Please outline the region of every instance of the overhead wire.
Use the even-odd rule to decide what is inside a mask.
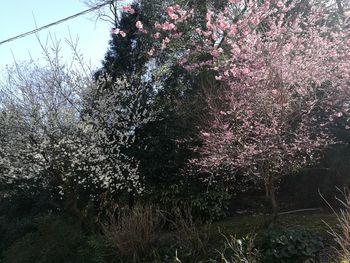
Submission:
[[[107,1],[107,2],[100,4],[88,9],[70,16],[64,18],[48,24],[35,29],[4,40],[0,41],[0,45],[25,37],[29,35],[34,34],[40,31],[59,24],[71,19],[73,19],[77,17],[91,12],[101,8],[111,3]]]

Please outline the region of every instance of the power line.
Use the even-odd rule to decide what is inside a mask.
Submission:
[[[77,17],[88,13],[101,8],[106,5],[110,3],[109,2],[105,2],[105,3],[98,5],[86,10],[67,17],[62,19],[43,26],[27,32],[21,34],[2,41],[0,41],[0,45],[13,41],[17,39],[22,38],[29,35],[34,34],[42,30],[58,24],[62,23],[66,21]]]

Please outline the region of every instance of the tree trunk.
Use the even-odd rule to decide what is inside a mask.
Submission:
[[[78,204],[78,198],[77,193],[75,189],[71,189],[71,191],[68,190],[65,197],[65,203],[64,208],[67,214],[68,214],[78,219],[78,220],[81,226],[83,224],[84,218],[82,211],[79,209]]]
[[[128,205],[130,210],[132,210],[134,208],[135,204],[135,198],[134,191],[130,191],[128,194]]]
[[[276,191],[274,183],[274,180],[271,178],[269,178],[265,185],[265,191],[266,197],[269,201],[270,205],[270,211],[272,216],[269,221],[268,223],[269,227],[273,227],[275,224],[277,219],[278,211],[278,204],[276,199],[276,195],[275,191]]]
[[[272,210],[272,215],[271,226],[274,226],[276,222],[278,213],[278,206],[275,194],[275,189],[274,182],[272,181],[269,186],[269,194]]]

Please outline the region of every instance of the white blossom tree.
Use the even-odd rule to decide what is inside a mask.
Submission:
[[[46,178],[46,184],[42,187],[50,187],[55,186],[55,194],[65,201],[64,207],[77,214],[79,203],[84,197],[93,202],[98,199],[98,195],[104,192],[111,192],[115,197],[124,192],[142,193],[143,189],[138,171],[138,162],[126,153],[128,148],[134,143],[136,128],[150,120],[150,115],[142,104],[142,86],[132,85],[124,77],[111,82],[111,78],[104,76],[94,83],[91,73],[63,65],[59,59],[48,56],[47,65],[41,66],[33,62],[21,64],[17,62],[14,67],[7,69],[7,78],[0,84],[0,175],[2,183],[22,182],[16,187],[27,187],[26,179]],[[94,101],[94,106],[89,108],[88,104],[89,100],[88,96],[92,96],[105,82],[109,82],[110,91],[102,93]]]

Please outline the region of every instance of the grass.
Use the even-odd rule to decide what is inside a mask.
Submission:
[[[319,212],[315,213],[302,213],[281,215],[278,217],[276,227],[287,228],[307,228],[318,233],[324,237],[328,236],[327,232],[329,229],[323,221],[327,222],[331,226],[336,227],[337,222],[336,215],[329,213],[322,213]],[[212,224],[212,229],[225,234],[234,234],[238,236],[243,236],[250,233],[254,232],[258,232],[262,230],[266,229],[265,219],[264,216],[259,214],[260,215],[244,215],[234,216],[223,221],[217,222]]]

